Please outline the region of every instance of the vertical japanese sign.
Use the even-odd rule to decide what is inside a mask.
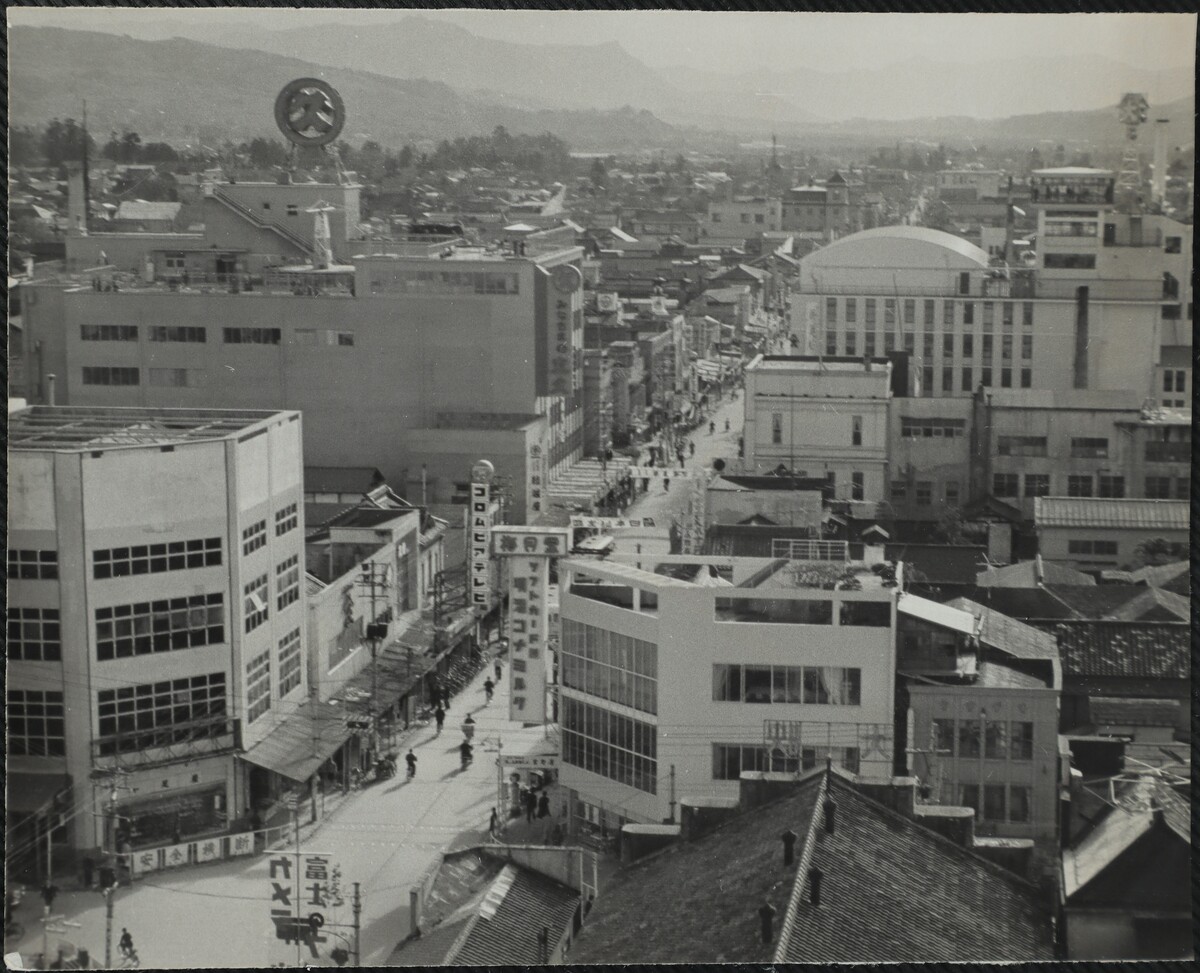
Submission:
[[[472,468],[469,516],[470,562],[470,572],[469,585],[471,606],[486,611],[490,602],[490,566],[489,533],[491,525],[491,482],[494,476],[494,466],[486,460],[480,460]]]
[[[545,510],[545,505],[547,501],[543,449],[540,443],[534,443],[529,446],[528,458],[526,466],[527,484],[526,494],[527,502],[527,520],[532,520],[541,515]]]
[[[328,941],[320,932],[326,921],[325,910],[337,904],[334,894],[340,894],[333,887],[339,870],[331,864],[331,855],[312,852],[277,852],[268,860],[270,903],[270,916],[275,928],[276,938],[287,943],[307,946],[313,959],[318,956],[317,945]]]

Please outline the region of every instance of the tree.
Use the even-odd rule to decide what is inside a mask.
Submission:
[[[599,158],[594,159],[589,172],[589,177],[594,187],[599,190],[607,187],[608,183],[608,172],[603,161]]]
[[[60,166],[67,162],[81,162],[84,156],[85,136],[84,130],[71,117],[65,121],[55,118],[48,125],[41,138],[42,155],[49,166]],[[95,143],[91,136],[87,134],[86,142],[89,152],[95,149]]]
[[[1187,543],[1171,542],[1161,537],[1156,537],[1141,543],[1135,550],[1135,560],[1138,567],[1153,566],[1160,565],[1187,559],[1189,555]]]
[[[937,521],[936,526],[938,533],[947,544],[962,544],[964,536],[964,518],[960,507],[946,507]]]
[[[265,169],[286,164],[288,159],[288,151],[279,140],[257,137],[244,147],[249,163],[254,168]]]
[[[18,166],[31,166],[36,165],[40,158],[39,133],[33,128],[29,126],[20,126],[10,129],[9,142],[10,164]]]

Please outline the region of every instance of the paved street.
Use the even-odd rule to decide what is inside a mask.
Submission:
[[[409,890],[443,848],[486,840],[489,816],[497,795],[496,748],[501,740],[505,754],[528,752],[543,739],[543,727],[525,727],[508,721],[506,678],[487,706],[482,687],[489,666],[453,701],[440,739],[432,727],[419,729],[402,741],[401,758],[410,744],[418,757],[418,773],[414,781],[406,783],[402,758],[397,778],[370,785],[351,796],[313,829],[303,829],[302,850],[329,854],[342,870],[345,906],[326,910],[327,932],[335,922],[347,925],[338,931],[351,938],[350,890],[355,880],[362,885],[362,966],[379,965],[408,931]],[[151,875],[116,893],[114,916],[114,957],[122,926],[130,930],[144,968],[264,967],[276,964],[297,965],[297,950],[276,939],[269,915],[268,863],[266,855]],[[102,896],[95,892],[62,892],[53,910],[82,925],[67,938],[89,950],[97,963],[103,963],[105,915]],[[28,931],[19,948],[24,955],[41,952],[41,899],[31,889],[16,914]],[[460,723],[469,710],[477,722],[474,764],[464,773],[459,768]],[[317,961],[303,951],[304,965],[333,966],[327,955],[335,943],[331,934]]]

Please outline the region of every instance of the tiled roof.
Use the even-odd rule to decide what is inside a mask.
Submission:
[[[769,962],[774,947],[761,941],[758,908],[768,900],[782,917],[793,882],[794,870],[783,868],[781,834],[790,829],[803,837],[817,801],[817,777],[795,794],[753,810],[692,841],[679,843],[619,871],[601,891],[570,953],[572,964],[615,964]]]
[[[1142,583],[1150,586],[1172,591],[1178,594],[1185,595],[1189,593],[1190,583],[1190,561],[1179,561],[1162,565],[1148,566],[1129,573],[1130,582],[1136,584]]]
[[[1176,699],[1141,699],[1105,697],[1091,697],[1088,701],[1089,720],[1095,725],[1174,727],[1178,724],[1180,704]]]
[[[1133,621],[1144,619],[1186,621],[1190,619],[1190,602],[1188,598],[1162,588],[1148,587],[1106,616],[1112,620]]]
[[[983,661],[978,663],[976,685],[987,688],[1020,689],[1041,689],[1050,688],[1047,680],[996,661]]]
[[[1190,625],[1183,623],[1070,621],[1057,623],[1055,630],[1065,677],[1079,676],[1159,678],[1185,680],[1190,676]]]
[[[178,214],[182,206],[180,202],[151,202],[139,200],[122,201],[116,215],[117,220],[146,221],[173,221]]]
[[[800,860],[801,866],[781,932],[775,963],[1028,961],[1054,958],[1051,925],[1041,909],[1037,890],[1019,877],[859,793],[853,786],[829,774],[829,793],[836,805],[833,834],[815,820]],[[822,873],[819,905],[810,904],[807,868],[818,867]]]
[[[1053,659],[1058,657],[1058,650],[1053,636],[992,609],[966,598],[957,598],[947,604],[952,607],[967,611],[979,618],[981,623],[979,637],[983,643],[1017,658],[1028,659]]]
[[[1039,527],[1081,527],[1094,528],[1188,530],[1191,505],[1186,501],[1135,499],[1115,499],[1064,497],[1037,497],[1035,501],[1035,521]]]
[[[1043,583],[1069,585],[1094,585],[1095,581],[1092,577],[1065,565],[1044,561],[1040,557],[1034,560],[1018,562],[1014,564],[982,571],[976,577],[976,584],[981,587],[997,587],[1034,588]]]
[[[1090,586],[1072,585],[1045,585],[1044,589],[1068,608],[1075,617],[1099,620],[1137,621],[1152,613],[1160,616],[1149,620],[1174,620],[1165,616],[1173,616],[1181,621],[1188,620],[1190,614],[1188,600],[1174,593],[1138,585],[1125,585],[1107,584]]]

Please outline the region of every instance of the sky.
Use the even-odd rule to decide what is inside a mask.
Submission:
[[[215,22],[276,30],[332,22],[363,25],[392,21],[410,12],[458,24],[481,36],[528,43],[583,44],[619,42],[627,51],[653,67],[686,66],[732,74],[797,61],[812,69],[833,71],[882,66],[916,58],[948,62],[973,62],[1021,56],[1056,56],[1063,53],[1094,54],[1143,68],[1194,66],[1197,17],[1190,14],[853,14],[666,11],[422,10],[285,9],[75,8],[55,10],[7,7],[9,23],[108,31],[138,37],[171,36],[170,30],[203,41],[202,28]]]

